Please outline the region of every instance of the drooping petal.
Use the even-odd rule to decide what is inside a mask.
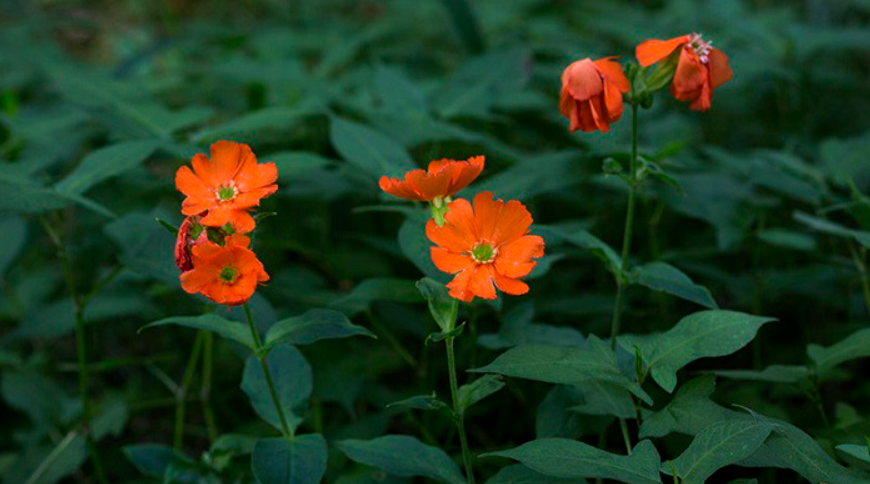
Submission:
[[[616,90],[622,93],[627,93],[630,89],[630,83],[624,73],[622,66],[611,57],[606,57],[593,62],[594,63],[604,78],[605,90],[607,89],[607,85],[609,84],[616,88]]]
[[[707,79],[708,74],[705,67],[701,62],[698,56],[692,49],[684,48],[681,52],[674,76],[672,87],[672,91],[677,99],[681,101],[686,101],[693,100],[698,97],[703,86]]]
[[[604,100],[609,121],[611,123],[618,121],[621,117],[624,110],[623,98],[617,87],[610,83],[605,83],[604,96]]]
[[[474,262],[472,258],[467,255],[465,255],[450,251],[440,247],[432,247],[430,251],[433,262],[438,269],[447,273],[454,274],[470,268],[474,266]]]
[[[710,79],[712,88],[715,88],[719,86],[733,78],[733,72],[729,65],[727,55],[715,48],[710,49],[709,57]]]
[[[635,54],[639,64],[645,67],[653,64],[667,57],[677,49],[689,41],[689,35],[682,36],[663,41],[654,39],[645,41],[637,46]]]
[[[603,83],[600,72],[594,63],[588,58],[570,64],[563,72],[562,77],[562,84],[573,98],[579,101],[583,101],[600,94],[603,89]]]

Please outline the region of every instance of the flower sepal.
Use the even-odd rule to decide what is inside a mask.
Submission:
[[[439,342],[447,339],[448,338],[455,338],[461,335],[464,329],[465,321],[451,330],[438,332],[429,334],[426,338],[424,342],[426,346],[429,346],[430,344]]]
[[[437,197],[430,202],[430,209],[432,217],[438,226],[443,226],[446,214],[449,210],[448,205],[453,199],[449,197]]]

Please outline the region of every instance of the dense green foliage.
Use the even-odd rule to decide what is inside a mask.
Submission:
[[[369,483],[466,482],[453,408],[464,416],[477,480],[497,483],[667,482],[791,482],[870,483],[870,385],[860,373],[870,355],[870,1],[692,0],[571,2],[565,0],[319,1],[285,2],[14,0],[0,4],[0,412],[0,483],[99,482],[89,448],[96,449],[109,482]],[[548,252],[528,279],[530,294],[462,305],[455,330],[441,284],[450,279],[433,266],[423,228],[429,211],[381,193],[376,181],[442,157],[486,156],[486,171],[461,197],[485,190],[527,204]],[[260,160],[278,164],[280,191],[264,202],[253,245],[271,278],[249,304],[263,342],[249,332],[242,307],[222,308],[180,290],[170,229],[181,223],[174,171],[220,138],[249,143]],[[615,55],[631,60],[637,42],[701,31],[729,56],[736,77],[716,91],[711,111],[697,114],[663,90],[639,117],[640,154],[649,176],[640,187],[629,264],[620,259],[628,189],[615,171],[627,168],[631,125],[628,114],[607,133],[570,134],[558,108],[561,70],[574,59]],[[625,281],[625,311],[616,353],[609,340],[617,276]],[[455,345],[460,386],[452,405],[444,344]],[[77,355],[87,347],[89,382],[79,382]],[[80,383],[90,392],[90,409],[83,409]]]

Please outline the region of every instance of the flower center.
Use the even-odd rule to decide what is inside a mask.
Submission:
[[[238,271],[235,267],[227,266],[222,269],[219,275],[220,280],[226,284],[230,284],[234,282],[238,276]]]
[[[228,201],[234,199],[238,192],[238,190],[231,181],[230,185],[224,186],[219,187],[216,192],[218,197],[220,201]]]
[[[707,42],[702,39],[702,34],[694,33],[689,36],[689,46],[695,51],[702,63],[708,63],[710,50],[712,49],[712,42]]]
[[[472,257],[476,262],[481,263],[490,263],[498,251],[491,244],[483,242],[485,243],[480,243],[474,246],[472,250]]]

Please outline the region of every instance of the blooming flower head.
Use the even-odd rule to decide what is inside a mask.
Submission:
[[[587,132],[598,130],[605,132],[609,131],[609,125],[619,120],[624,109],[623,94],[630,90],[630,84],[619,64],[608,57],[595,61],[588,58],[570,64],[562,73],[562,85],[560,105],[560,112],[570,120],[570,132],[580,130]]]
[[[704,41],[700,34],[690,34],[667,40],[647,40],[636,47],[636,56],[640,65],[645,67],[668,58],[679,49],[678,59],[674,73],[671,91],[677,100],[691,102],[690,109],[701,111],[710,110],[714,89],[732,78],[733,73],[728,63],[728,57],[709,42]]]
[[[209,241],[195,245],[191,248],[192,269],[182,273],[180,277],[182,287],[188,294],[200,293],[217,303],[229,306],[242,305],[252,296],[258,284],[269,279],[262,264],[248,247],[250,239],[244,235],[234,234],[226,237],[226,244],[222,246]]]
[[[273,194],[277,189],[277,169],[274,163],[259,163],[248,145],[227,141],[218,141],[210,146],[211,159],[203,154],[196,154],[192,159],[193,170],[186,166],[180,167],[176,173],[176,186],[186,197],[182,205],[182,214],[187,215],[203,215],[200,223],[207,226],[218,227],[230,224],[235,232],[248,233],[254,229],[256,223],[248,210],[260,205],[260,200]]]
[[[177,267],[183,272],[191,270],[193,266],[191,252],[192,246],[207,242],[207,232],[200,223],[200,216],[193,216],[185,218],[178,230],[176,243],[174,251],[174,256]]]
[[[394,196],[410,200],[431,202],[451,197],[467,186],[479,176],[484,167],[484,156],[476,156],[463,161],[443,159],[430,162],[428,170],[416,169],[406,173],[403,180],[398,178],[381,177],[378,184],[382,190]]]
[[[543,256],[545,243],[541,237],[527,234],[533,219],[522,203],[513,200],[506,202],[495,200],[491,192],[481,192],[474,198],[473,207],[467,200],[458,199],[450,203],[442,227],[430,218],[426,228],[426,235],[436,245],[430,249],[433,263],[442,271],[456,275],[447,286],[452,297],[465,302],[471,302],[475,296],[487,299],[496,299],[495,287],[508,294],[515,295],[525,294],[530,287],[519,279],[529,274],[536,264],[534,260]]]

